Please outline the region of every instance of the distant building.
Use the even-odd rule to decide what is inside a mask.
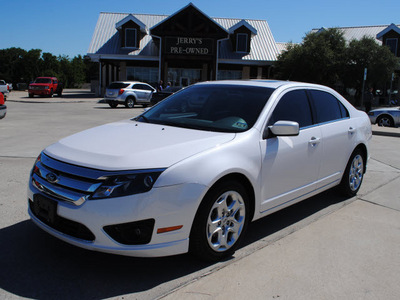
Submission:
[[[170,16],[145,14],[101,13],[98,20],[88,51],[88,55],[92,61],[99,62],[99,80],[96,85],[99,94],[103,94],[106,86],[113,81],[120,80],[136,80],[155,84],[160,80],[176,85],[185,86],[200,81],[223,79],[259,79],[271,77],[272,66],[280,52],[274,39],[267,22],[263,20],[251,20],[224,18],[211,18],[191,3]]]
[[[388,46],[392,52],[394,54],[398,57],[400,57],[400,25],[390,24],[392,25],[370,26],[348,27],[337,27],[337,29],[341,31],[346,41],[350,42],[352,40],[361,40],[364,36],[374,38],[378,44]],[[323,27],[318,29],[314,29],[310,32],[318,32],[327,29]]]

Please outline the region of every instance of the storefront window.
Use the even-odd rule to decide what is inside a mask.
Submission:
[[[171,82],[172,86],[187,86],[195,83],[201,81],[201,75],[202,71],[198,69],[193,69],[173,68],[169,68],[168,71],[168,82]]]
[[[158,81],[158,68],[146,67],[127,67],[127,80],[145,82],[151,84],[156,84]]]
[[[237,80],[242,79],[242,71],[236,70],[218,70],[218,80]]]

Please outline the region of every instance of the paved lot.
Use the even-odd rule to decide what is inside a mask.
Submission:
[[[333,191],[329,191],[251,224],[244,244],[230,260],[215,264],[207,264],[194,260],[189,254],[165,258],[145,259],[117,256],[87,251],[64,243],[41,231],[27,218],[26,195],[28,173],[36,157],[44,147],[67,135],[104,123],[132,117],[142,112],[143,108],[127,109],[123,107],[111,109],[87,93],[67,90],[63,98],[27,98],[27,93],[12,92],[7,102],[8,110],[7,117],[0,122],[0,299],[32,298],[37,299],[97,299],[101,298],[122,299],[227,299],[400,299],[400,194],[398,190],[400,177],[400,128],[389,130],[392,136],[387,136],[386,131],[374,126],[371,157],[364,183],[357,198],[341,199]]]

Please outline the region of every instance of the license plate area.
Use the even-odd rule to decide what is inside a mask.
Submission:
[[[35,216],[37,217],[43,222],[49,225],[55,225],[57,221],[57,209],[58,203],[55,201],[43,196],[39,194],[37,194],[36,196],[35,194],[33,201],[32,210]]]

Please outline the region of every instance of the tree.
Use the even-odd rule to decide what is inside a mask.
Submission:
[[[345,55],[346,43],[342,33],[337,29],[329,29],[323,31],[309,34],[305,37],[302,44],[298,45],[291,44],[288,49],[279,56],[276,65],[276,77],[280,79],[287,80],[303,81],[322,84],[330,86],[334,86],[340,77],[345,65]]]
[[[391,74],[399,67],[399,59],[392,53],[388,47],[377,44],[373,38],[364,37],[360,40],[353,40],[350,42],[346,52],[347,61],[346,70],[343,77],[343,81],[346,86],[357,90],[357,94],[361,94],[364,70],[366,67],[368,72],[366,86],[375,87],[384,86],[390,79]]]

